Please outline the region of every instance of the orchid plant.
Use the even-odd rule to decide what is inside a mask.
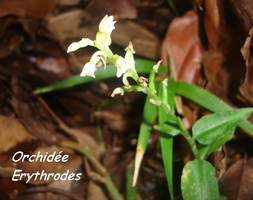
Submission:
[[[253,108],[234,109],[214,95],[207,91],[197,86],[175,80],[166,74],[157,79],[155,74],[160,73],[160,69],[164,69],[160,61],[155,64],[150,68],[146,66],[150,73],[149,78],[139,76],[137,72],[147,72],[147,70],[137,68],[134,56],[135,52],[131,41],[125,51],[124,57],[113,52],[110,48],[112,42],[111,35],[115,27],[114,17],[106,15],[99,24],[99,29],[94,40],[83,38],[80,41],[72,43],[67,50],[68,53],[73,52],[81,48],[89,46],[95,47],[98,50],[91,56],[90,61],[85,64],[80,75],[83,77],[91,77],[96,79],[96,72],[102,67],[107,70],[108,64],[113,65],[116,69],[116,78],[122,78],[122,87],[115,88],[111,96],[124,95],[125,92],[141,92],[147,95],[143,113],[143,122],[141,123],[136,152],[134,172],[133,175],[133,185],[136,185],[139,170],[152,130],[155,129],[161,133],[160,136],[161,151],[170,195],[170,199],[174,199],[173,178],[173,138],[178,135],[182,135],[188,143],[192,151],[194,159],[186,164],[183,170],[181,178],[181,187],[182,195],[185,200],[217,200],[221,198],[219,192],[218,183],[215,174],[215,170],[211,163],[206,160],[210,154],[218,150],[228,141],[232,138],[236,127],[239,126],[248,134],[253,135],[253,125],[247,119],[253,111]],[[176,95],[182,96],[215,113],[204,116],[196,121],[190,129],[185,128],[182,118],[177,113]],[[42,92],[59,89],[59,83],[47,88],[43,88],[37,91]],[[65,87],[74,86],[70,79],[60,83],[62,88],[65,83]],[[76,81],[76,77],[72,77],[76,85],[84,83],[84,79]],[[133,79],[131,85],[129,79]]]

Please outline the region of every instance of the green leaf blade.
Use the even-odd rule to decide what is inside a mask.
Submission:
[[[140,128],[137,144],[136,150],[135,161],[134,176],[133,181],[133,185],[136,185],[139,172],[141,163],[144,155],[147,148],[153,125],[154,124],[158,114],[158,107],[150,103],[150,97],[148,96],[147,95],[146,100],[144,105],[143,118]]]
[[[183,173],[181,179],[181,187],[183,198],[185,200],[218,200],[219,198],[219,193],[218,184],[217,180],[215,176],[215,170],[212,165],[208,162],[203,160],[200,160],[196,159],[186,164],[183,170]]]
[[[222,100],[208,91],[200,87],[183,81],[178,81],[172,80],[168,82],[170,83],[169,84],[173,85],[176,94],[184,97],[211,111],[214,112],[219,112],[232,110],[234,109]],[[250,122],[245,120],[245,121],[239,123],[239,127],[241,128],[247,133],[252,136],[253,136],[253,124]]]
[[[162,152],[163,164],[165,169],[165,173],[166,177],[171,200],[175,199],[174,198],[173,176],[173,139],[170,135],[172,132],[175,133],[176,128],[170,127],[172,129],[166,130],[165,129],[165,134],[160,134],[161,154]],[[171,120],[173,121],[170,116],[169,113],[165,112],[162,106],[161,105],[158,109],[158,113],[159,125],[160,127],[166,123],[167,122],[171,122]],[[160,82],[159,85],[158,95],[164,104],[171,104],[174,102],[169,102],[169,98],[170,99],[168,95],[166,86]],[[170,110],[170,114],[174,111]],[[171,105],[170,108],[171,110]]]
[[[226,131],[231,130],[241,121],[242,121],[246,120],[253,111],[253,109],[251,108],[244,108],[240,109],[234,110],[229,111],[216,113],[209,115],[203,117],[196,122],[193,126],[192,130],[193,134],[193,138],[197,140],[199,143],[204,144],[210,144],[221,137]]]
[[[41,94],[51,92],[53,91],[66,89],[77,86],[94,81],[97,81],[106,79],[116,77],[116,67],[112,65],[108,65],[107,64],[106,69],[100,68],[96,71],[96,78],[88,77],[82,77],[78,74],[57,82],[44,87],[39,88],[33,92],[36,94]],[[153,66],[155,62],[150,60],[144,59],[136,59],[136,69],[138,73],[150,73],[152,70]],[[158,72],[159,73],[163,73],[167,72],[167,68],[164,66],[160,66]]]
[[[235,128],[232,128],[232,130],[229,126],[226,131],[225,129],[223,133],[224,134],[221,134],[219,138],[216,139],[216,140],[209,144],[202,147],[199,147],[199,151],[200,157],[201,159],[205,159],[212,153],[216,151],[223,145],[227,142],[232,139]]]
[[[159,124],[154,127],[154,128],[165,135],[170,136],[176,136],[180,134],[181,132],[180,130],[172,126],[165,123],[161,123],[163,124]]]
[[[132,186],[133,178],[134,167],[132,163],[130,163],[127,168],[126,181],[126,200],[136,200],[137,196],[137,190],[136,188]]]

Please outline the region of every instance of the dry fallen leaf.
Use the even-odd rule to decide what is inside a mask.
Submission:
[[[251,23],[253,19],[252,6],[253,8],[253,2],[248,0],[237,1],[231,0],[227,1],[213,0],[203,0],[203,28],[205,32],[206,42],[204,39],[203,41],[206,51],[203,56],[203,62],[205,78],[207,81],[207,88],[219,96],[233,98],[238,94],[241,83],[245,76],[245,66],[240,50],[250,29],[249,23]]]
[[[27,17],[27,16],[36,18],[38,17],[42,17],[46,15],[51,11],[52,11],[55,6],[57,2],[57,0],[35,0],[37,1],[31,0],[1,0],[0,3],[0,16],[2,17],[8,15],[13,15],[23,17]]]
[[[90,183],[89,181],[88,190],[88,194],[89,200],[106,200],[108,199],[105,194],[105,193],[102,189],[102,188],[98,186],[99,185],[95,183],[91,181]]]
[[[253,159],[252,158],[248,159],[240,160],[235,163],[225,172],[224,176],[220,179],[221,192],[226,196],[228,200],[248,200],[252,199],[253,195],[253,186],[252,188],[253,182]]]
[[[177,79],[184,80],[190,82],[195,82],[198,80],[199,74],[201,55],[201,47],[198,34],[198,18],[197,14],[193,11],[188,11],[184,16],[180,17],[174,19],[170,25],[168,30],[164,41],[162,46],[161,57],[166,65],[170,64],[169,63],[169,59],[174,65],[170,67],[173,67],[175,71]]]
[[[9,150],[10,149],[23,142],[27,142],[31,141],[33,137],[16,118],[11,117],[7,117],[0,115],[0,152],[4,152]]]
[[[253,45],[253,28],[251,28],[249,34],[249,35],[246,39],[244,44],[241,50],[241,52],[245,61],[246,67],[246,72],[244,81],[240,89],[240,91],[242,95],[245,99],[251,103],[253,103],[253,63],[253,53],[252,49]]]
[[[131,19],[136,17],[137,15],[137,10],[132,1],[133,0],[105,0],[107,1],[101,0],[93,0],[87,8],[87,10],[92,18],[94,19],[95,18],[99,20],[100,20],[100,18],[107,14],[110,14],[115,16],[118,18],[129,18]]]

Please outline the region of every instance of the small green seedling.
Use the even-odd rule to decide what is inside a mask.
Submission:
[[[146,99],[143,114],[143,120],[141,124],[136,151],[135,164],[132,181],[134,186],[136,185],[139,171],[143,157],[147,148],[151,133],[154,128],[161,133],[160,136],[161,152],[170,194],[170,199],[174,199],[173,178],[173,138],[181,134],[188,143],[193,153],[194,159],[186,164],[183,170],[181,180],[181,189],[184,200],[217,200],[221,198],[219,193],[218,182],[215,174],[215,170],[211,163],[206,160],[209,155],[217,150],[224,144],[232,138],[237,125],[250,135],[253,135],[253,125],[246,119],[253,113],[253,108],[248,108],[234,109],[214,95],[207,91],[197,86],[187,83],[181,81],[173,80],[168,75],[162,80],[156,81],[156,74],[167,73],[166,69],[160,65],[160,61],[156,64],[150,61],[138,59],[134,60],[134,50],[131,42],[125,50],[124,57],[114,53],[110,50],[111,38],[111,34],[115,27],[115,22],[113,16],[106,15],[99,24],[99,31],[97,32],[95,40],[84,38],[77,42],[72,43],[68,48],[68,52],[72,52],[87,46],[92,46],[98,49],[91,57],[90,61],[85,64],[81,73],[82,78],[76,76],[52,85],[37,90],[36,93],[41,93],[69,87],[89,82],[94,78],[94,80],[99,80],[115,76],[122,79],[123,85],[115,89],[111,95],[113,97],[116,95],[123,95],[127,92],[141,92],[146,94]],[[181,117],[177,115],[175,97],[182,96],[215,113],[207,115],[195,122],[191,130],[185,128]],[[139,76],[138,73],[150,73],[149,78]],[[129,192],[135,192],[128,183]],[[133,199],[134,193],[127,199]],[[129,79],[133,79],[132,84],[130,84]]]

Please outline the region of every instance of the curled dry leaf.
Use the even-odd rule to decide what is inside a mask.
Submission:
[[[240,91],[242,95],[245,99],[251,103],[253,103],[253,64],[253,53],[252,49],[253,45],[253,28],[251,28],[248,36],[241,50],[241,52],[245,61],[246,67],[246,72],[244,81],[240,89]]]
[[[11,101],[12,107],[24,126],[37,138],[38,138],[48,144],[52,144],[59,140],[59,135],[56,134],[56,128],[50,119],[48,121],[48,114],[44,109],[39,106],[41,106],[38,102],[34,102],[31,100],[27,100],[26,102],[18,100],[17,98],[13,97]]]
[[[17,119],[12,117],[7,117],[0,115],[0,142],[1,140],[0,147],[0,152],[4,152],[9,150],[10,149],[23,142],[27,142],[31,141],[33,137],[32,136]]]
[[[164,41],[162,47],[161,56],[163,60],[166,65],[171,64],[177,78],[183,80],[190,82],[195,82],[198,80],[199,74],[201,54],[201,47],[198,34],[198,18],[197,14],[193,11],[188,11],[184,16],[174,19],[170,25],[168,30]]]
[[[242,0],[238,1],[234,0],[228,0],[229,4],[229,5],[233,11],[235,15],[238,19],[239,24],[242,29],[243,29],[244,33],[247,33],[251,27],[252,26],[253,8],[253,2],[250,0]]]
[[[23,17],[32,17],[36,18],[38,17],[42,17],[46,15],[51,11],[52,11],[55,6],[57,2],[57,0],[35,0],[37,1],[31,0],[1,0],[0,3],[0,16],[2,17],[8,15],[13,15]]]
[[[206,40],[202,41],[206,49],[206,50],[203,56],[203,62],[205,77],[207,81],[207,88],[219,96],[234,98],[238,93],[242,81],[247,75],[245,77],[245,66],[240,50],[250,29],[249,23],[251,25],[253,18],[252,8],[253,6],[253,2],[248,0],[237,1],[231,0],[227,1],[221,0],[203,0],[203,13],[204,19],[202,28],[205,30]]]
[[[224,175],[220,180],[220,186],[222,194],[226,196],[229,200],[245,199],[250,199],[252,198],[249,198],[253,196],[253,187],[252,189],[253,182],[253,178],[252,180],[253,174],[253,159],[252,158],[248,159],[240,160],[235,163],[226,171]]]
[[[204,54],[203,58],[204,70],[207,81],[207,88],[211,90],[215,93],[220,96],[228,96],[235,95],[239,86],[242,75],[242,63],[241,56],[239,50],[239,46],[237,34],[233,27],[231,18],[226,17],[226,8],[223,1],[215,0],[205,0],[204,3],[204,27],[207,39],[207,50]]]

